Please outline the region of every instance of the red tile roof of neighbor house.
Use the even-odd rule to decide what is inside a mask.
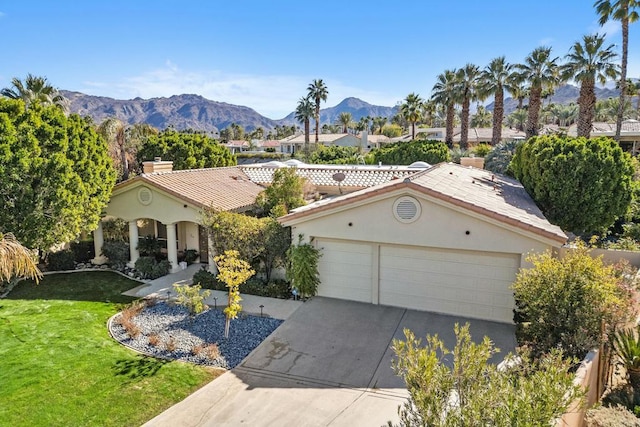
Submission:
[[[540,210],[519,182],[510,178],[484,170],[450,163],[441,163],[429,169],[417,173],[404,179],[389,182],[331,199],[325,200],[299,208],[278,220],[287,226],[293,221],[317,213],[364,200],[376,195],[392,192],[402,188],[408,188],[451,204],[474,212],[561,243],[566,242],[567,236],[559,227],[548,222]]]
[[[257,196],[264,188],[250,180],[240,167],[222,167],[215,168],[184,170],[160,173],[143,174],[117,185],[113,191],[117,191],[140,182],[148,184],[200,208],[211,207],[218,210],[241,210],[254,204]]]
[[[340,173],[344,174],[344,179],[340,184],[341,187],[353,189],[366,188],[390,181],[400,179],[412,175],[421,170],[420,168],[412,168],[405,166],[367,166],[325,165],[312,165],[300,164],[295,167],[297,175],[306,179],[315,186],[328,187],[326,186],[337,187],[339,183],[333,178],[336,173]],[[263,165],[247,165],[242,167],[244,171],[251,180],[257,183],[264,184],[270,184],[274,173],[279,167],[275,166]]]

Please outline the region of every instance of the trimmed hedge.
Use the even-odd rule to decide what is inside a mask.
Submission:
[[[60,251],[49,253],[47,257],[47,263],[46,263],[48,271],[56,271],[75,270],[75,257],[74,252],[69,249]]]
[[[265,284],[260,278],[252,277],[245,283],[239,286],[241,294],[245,294],[275,298],[288,299],[292,297],[290,284],[283,280],[273,280]],[[209,289],[223,291],[227,291],[225,284],[217,280],[215,275],[203,268],[193,276],[193,284],[200,284],[203,289]]]

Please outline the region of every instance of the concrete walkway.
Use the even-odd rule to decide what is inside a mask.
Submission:
[[[203,267],[203,264],[192,264],[185,269],[162,277],[151,281],[147,284],[141,285],[126,292],[123,294],[135,297],[153,297],[166,299],[168,297],[172,298],[176,296],[172,285],[176,283],[183,284],[191,284],[193,275]],[[241,287],[241,292],[243,312],[249,314],[261,314],[278,319],[285,320],[303,304],[301,301],[288,300],[243,294]],[[210,296],[204,301],[211,307],[225,307],[227,300],[227,292],[212,290]]]

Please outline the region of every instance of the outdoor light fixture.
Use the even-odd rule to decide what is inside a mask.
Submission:
[[[263,311],[264,305],[262,304],[259,306],[261,311],[260,313],[260,317],[263,317]]]
[[[212,298],[214,299],[214,309],[217,310],[217,297]]]

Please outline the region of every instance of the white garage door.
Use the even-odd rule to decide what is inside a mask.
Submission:
[[[332,241],[319,239],[316,246],[321,250],[322,256],[319,261],[318,267],[321,283],[318,288],[318,295],[328,297],[338,298],[364,302],[372,302],[372,264],[373,252],[372,245],[349,242]]]
[[[468,251],[451,251],[440,249],[413,248],[389,246],[380,246],[380,268],[379,301],[382,304],[450,314],[496,321],[512,323],[514,302],[513,295],[510,287],[514,280],[519,267],[520,256],[516,254],[503,254]]]

